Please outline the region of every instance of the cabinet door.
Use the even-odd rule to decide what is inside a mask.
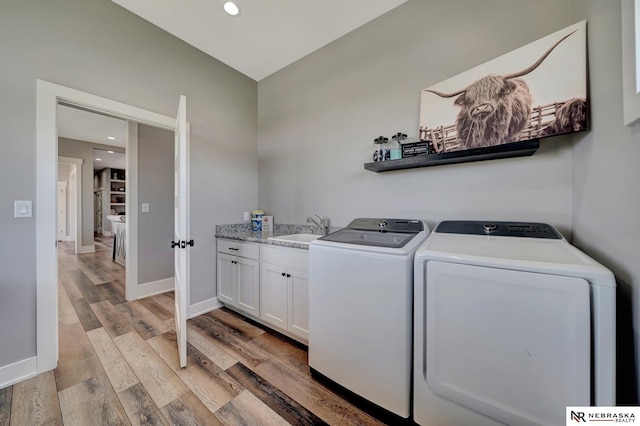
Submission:
[[[261,266],[260,275],[261,283],[260,288],[261,318],[265,321],[278,327],[284,330],[287,330],[288,292],[288,280],[286,274],[286,268],[278,265],[262,262]]]
[[[236,304],[236,298],[234,294],[235,283],[234,283],[236,275],[235,271],[237,258],[235,256],[231,256],[219,253],[217,256],[217,288],[218,292],[217,297],[221,302],[235,306]]]
[[[293,268],[288,268],[289,282],[288,290],[289,294],[289,305],[288,330],[292,333],[308,341],[309,333],[309,275],[307,271],[298,270]]]
[[[236,258],[236,265],[237,307],[250,314],[259,317],[259,300],[260,295],[259,278],[259,261],[241,258]]]

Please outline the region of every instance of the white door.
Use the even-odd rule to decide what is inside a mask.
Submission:
[[[506,424],[515,425],[541,425],[564,424],[565,407],[590,405],[590,287],[588,282],[581,278],[435,261],[428,261],[426,281],[426,346],[426,384],[435,394]]]
[[[189,172],[188,167],[189,145],[186,118],[186,96],[180,95],[175,131],[174,192],[174,239],[173,244],[175,252],[175,322],[180,364],[181,367],[185,367],[187,362],[186,345],[187,334],[186,325],[186,316],[189,282],[189,247],[193,245],[193,240],[188,240],[189,236]]]
[[[217,268],[218,300],[225,303],[235,306],[237,305],[234,295],[234,289],[236,285],[234,281],[237,275],[235,271],[236,267],[236,256],[231,256],[220,252],[217,257]]]
[[[287,329],[294,334],[308,340],[309,336],[309,274],[307,271],[289,268],[288,271],[289,278],[288,295],[289,311]]]
[[[57,238],[60,242],[66,240],[66,224],[67,216],[66,212],[67,198],[67,182],[58,182],[57,209],[57,223],[58,233]]]
[[[77,190],[76,178],[77,174],[77,165],[74,164],[70,166],[71,170],[69,176],[69,189],[68,194],[70,203],[69,204],[68,217],[69,215],[69,236],[71,241],[77,241],[77,217],[76,206],[77,202],[76,200],[78,195]]]
[[[283,329],[287,330],[288,308],[288,289],[287,268],[269,263],[262,262],[260,268],[260,300],[261,306],[260,313],[262,319]]]

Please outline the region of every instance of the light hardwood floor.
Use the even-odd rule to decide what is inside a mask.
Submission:
[[[221,425],[375,425],[384,423],[353,405],[336,393],[311,377],[305,347],[247,321],[242,316],[223,308],[188,321],[188,367],[179,368],[173,320],[173,295],[168,293],[129,303],[124,298],[124,268],[111,261],[111,239],[99,239],[96,253],[73,256],[70,243],[60,243],[59,251],[59,363],[55,370],[0,390],[0,426],[45,425]]]

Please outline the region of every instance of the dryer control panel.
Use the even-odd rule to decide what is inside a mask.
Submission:
[[[536,238],[551,239],[563,239],[562,235],[552,226],[544,223],[526,222],[501,222],[479,221],[443,221],[435,228],[434,232],[439,233],[477,235]]]

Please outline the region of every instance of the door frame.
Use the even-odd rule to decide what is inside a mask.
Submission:
[[[61,229],[60,224],[60,214],[62,212],[56,209],[57,217],[57,236],[59,241],[69,241],[69,236],[67,233],[68,229],[67,228],[66,222],[71,220],[68,215],[67,206],[69,204],[68,195],[68,182],[64,181],[58,181],[57,186],[57,205],[59,205],[60,199],[60,193],[62,189],[64,193],[65,204],[64,202],[64,227],[63,225],[64,232],[61,236],[60,233]],[[70,223],[69,230],[72,224]]]
[[[75,211],[75,216],[69,225],[73,231],[71,235],[75,234],[74,250],[75,254],[81,253],[83,248],[81,239],[83,222],[82,221],[82,166],[84,162],[83,159],[68,157],[58,157],[58,162],[70,165],[75,171],[75,196],[72,202],[74,203]]]
[[[57,243],[56,222],[58,142],[57,131],[57,106],[59,101],[101,113],[173,131],[175,130],[175,118],[153,112],[43,80],[36,79],[36,198],[37,206],[35,210],[36,236],[36,372],[41,373],[56,368],[58,357],[58,290]],[[127,155],[126,173],[128,189],[126,195],[128,208],[126,226],[127,235],[137,235],[137,169],[132,171],[133,157],[137,160],[137,156]],[[137,285],[137,244],[131,247],[132,238],[128,238],[126,250],[132,267],[126,267],[126,281],[132,287]],[[129,150],[129,141],[127,141],[127,153]]]

